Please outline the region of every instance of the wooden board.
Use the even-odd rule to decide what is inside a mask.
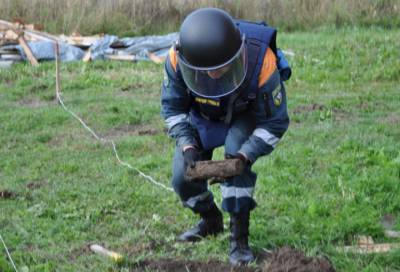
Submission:
[[[90,36],[69,36],[61,35],[60,38],[61,39],[67,43],[71,45],[78,46],[78,47],[87,48],[89,47],[97,41],[102,38],[100,35]]]
[[[29,40],[31,39],[35,40],[48,41],[57,42],[55,41],[62,42],[61,39],[56,36],[50,34],[45,32],[42,32],[34,30],[26,30],[24,31],[25,39]],[[16,30],[22,30],[19,24],[14,24],[10,22],[2,20],[0,20],[0,27],[5,28],[7,28],[15,31]]]
[[[135,61],[136,59],[137,58],[133,55],[105,55],[105,58],[108,59],[113,60],[130,61]]]
[[[342,248],[340,248],[341,251],[353,253],[367,254],[370,253],[382,253],[390,251],[394,249],[396,249],[400,248],[400,243],[384,243],[380,244],[363,244],[352,246],[346,246]]]
[[[18,54],[9,53],[5,54],[0,54],[0,59],[4,60],[17,61],[22,61],[22,57]]]
[[[147,55],[151,61],[152,60],[155,63],[159,64],[164,62],[165,58],[161,57],[159,57],[153,53],[149,52],[147,52]]]
[[[19,42],[21,47],[22,47],[30,63],[35,66],[39,65],[39,63],[31,50],[29,46],[22,35],[18,39]]]

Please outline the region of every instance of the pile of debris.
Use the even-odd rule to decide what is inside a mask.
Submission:
[[[42,31],[41,27],[33,24],[25,24],[20,21],[13,23],[4,20],[0,20],[0,67],[9,67],[13,64],[20,61],[28,61],[33,65],[38,65],[39,61],[55,60],[54,45],[59,42],[60,47],[60,61],[76,61],[81,60],[86,62],[99,59],[120,60],[131,61],[146,60],[150,60],[157,63],[163,62],[173,42],[177,40],[178,34],[176,33],[160,36],[146,36],[130,38],[118,38],[117,36],[107,35],[81,36],[77,32],[70,36],[62,35],[57,36]]]

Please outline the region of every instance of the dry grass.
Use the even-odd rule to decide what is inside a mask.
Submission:
[[[20,18],[27,22],[34,22],[43,25],[47,31],[69,33],[76,31],[86,34],[102,32],[125,35],[141,34],[177,30],[180,22],[193,9],[210,6],[224,8],[236,17],[252,20],[265,20],[271,24],[287,30],[310,29],[324,25],[333,24],[337,26],[348,25],[380,25],[388,27],[400,27],[400,0],[246,0],[191,0],[74,0],[0,0],[0,18],[11,20]]]

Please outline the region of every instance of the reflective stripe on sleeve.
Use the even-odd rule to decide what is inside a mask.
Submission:
[[[165,122],[168,128],[169,130],[177,124],[183,122],[187,122],[189,121],[189,117],[188,114],[181,114],[173,116],[172,116],[166,119]]]
[[[185,204],[190,207],[193,208],[195,207],[197,203],[203,201],[209,197],[210,195],[210,191],[207,191],[199,195],[192,197],[185,201]]]
[[[261,128],[258,128],[254,130],[253,135],[254,136],[261,138],[263,141],[274,148],[275,148],[280,139],[266,130]]]
[[[252,198],[254,191],[254,187],[241,187],[227,186],[221,185],[221,193],[223,198],[227,198],[236,197],[234,198],[248,197]]]

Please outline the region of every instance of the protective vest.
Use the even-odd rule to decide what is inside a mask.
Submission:
[[[191,93],[192,97],[192,103],[194,110],[194,116],[198,115],[208,120],[217,121],[225,121],[227,115],[233,115],[236,113],[241,112],[247,109],[249,105],[256,97],[258,89],[258,80],[266,51],[269,46],[276,56],[277,54],[276,41],[276,29],[269,27],[264,23],[256,23],[239,20],[235,23],[243,35],[245,35],[247,48],[248,60],[247,73],[244,81],[237,91],[228,96],[214,99],[204,98],[193,93]],[[228,116],[229,120],[232,116]]]
[[[245,35],[247,49],[248,59],[247,73],[244,81],[237,91],[228,96],[215,99],[203,98],[191,92],[192,100],[192,109],[190,113],[191,122],[197,129],[203,148],[207,150],[223,145],[233,116],[248,109],[250,104],[256,99],[259,88],[258,81],[267,49],[270,48],[277,57],[276,36],[277,32],[276,29],[269,27],[264,23],[256,23],[244,21],[235,21],[241,33]]]

